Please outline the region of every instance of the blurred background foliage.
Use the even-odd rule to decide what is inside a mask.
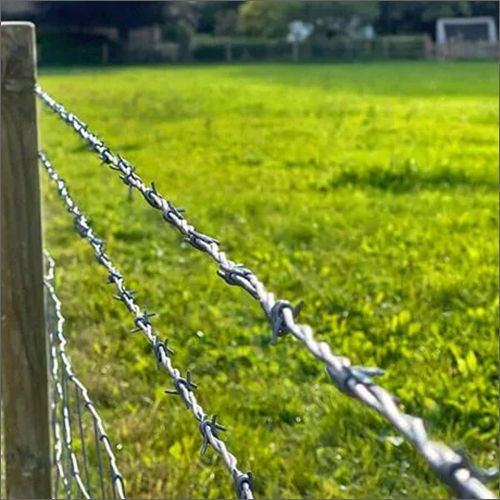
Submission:
[[[175,2],[133,1],[124,3],[113,1],[77,2],[5,0],[3,4],[3,19],[23,18],[37,22],[41,64],[85,64],[130,62],[255,60],[274,59],[290,59],[290,44],[285,41],[291,22],[298,21],[312,26],[313,30],[300,54],[302,60],[318,58],[349,59],[377,58],[390,56],[392,45],[395,57],[426,57],[425,37],[434,38],[436,20],[443,17],[468,16],[491,16],[498,22],[498,3],[493,1],[424,1],[420,2],[398,1],[377,2],[340,1],[332,2],[304,1],[235,1]],[[156,29],[161,40],[153,38],[158,50],[152,50],[153,39],[146,39],[141,46],[130,47],[129,34],[142,26]],[[109,30],[116,30],[116,36],[111,36]],[[103,56],[103,43],[106,47]]]

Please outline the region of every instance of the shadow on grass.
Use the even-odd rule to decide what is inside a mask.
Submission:
[[[349,62],[332,61],[295,63],[270,61],[266,62],[210,63],[97,66],[42,67],[40,73],[42,77],[62,75],[89,76],[99,77],[104,75],[124,77],[128,75],[140,78],[146,75],[152,78],[155,74],[172,73],[188,74],[192,78],[209,74],[226,77],[235,81],[241,79],[268,84],[284,85],[294,87],[317,87],[329,90],[338,90],[366,95],[435,97],[440,96],[469,96],[498,97],[498,61],[493,60],[475,61],[448,61],[402,60]]]
[[[443,168],[430,171],[420,170],[411,166],[407,166],[397,170],[385,168],[373,167],[359,171],[353,170],[345,170],[333,175],[316,186],[321,191],[347,186],[364,187],[370,187],[395,193],[404,193],[424,189],[448,189],[464,187],[473,188],[479,188],[497,191],[498,187],[498,180],[493,176],[489,177],[476,175],[471,175],[467,172]]]
[[[328,91],[332,90],[365,95],[422,97],[465,96],[498,97],[498,62],[493,60],[445,62],[414,60],[391,60],[385,61],[314,63],[291,64],[281,63],[265,65],[228,67],[231,77],[259,81],[263,83],[307,88],[318,87]]]

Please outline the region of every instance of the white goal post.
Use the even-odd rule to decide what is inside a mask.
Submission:
[[[436,40],[437,44],[445,44],[456,39],[463,41],[475,42],[480,41],[494,43],[498,41],[495,23],[493,17],[467,17],[465,18],[442,18],[437,20],[436,27]]]

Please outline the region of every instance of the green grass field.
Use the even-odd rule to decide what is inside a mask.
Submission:
[[[247,265],[281,298],[306,301],[301,316],[336,352],[350,357],[354,365],[381,366],[388,372],[377,381],[398,395],[405,410],[425,418],[431,437],[468,450],[475,463],[488,467],[498,463],[498,63],[399,62],[362,64],[208,66],[42,71],[40,84],[138,168],[138,173],[177,205],[186,208],[186,217],[204,232],[218,237],[232,258]],[[280,339],[276,346],[269,345],[270,329],[258,304],[238,288],[228,286],[216,276],[214,263],[184,242],[136,193],[130,202],[125,186],[50,111],[42,110],[42,146],[107,244],[108,252],[136,292],[137,301],[161,316],[154,323],[175,350],[174,364],[182,370],[191,369],[202,405],[230,429],[225,436],[242,469],[253,473],[258,498],[450,498],[450,494],[411,447],[391,439],[396,434],[382,418],[336,390],[320,365],[291,335]],[[72,362],[104,415],[131,498],[234,498],[232,480],[212,449],[202,458],[197,424],[178,398],[163,393],[172,386],[166,373],[159,370],[145,337],[129,333],[134,324],[123,305],[112,299],[113,292],[87,244],[81,240],[43,172],[45,243],[58,262],[58,288],[64,304]]]

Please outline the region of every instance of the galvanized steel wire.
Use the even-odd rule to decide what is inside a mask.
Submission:
[[[88,128],[86,124],[56,101],[40,87],[36,85],[35,94],[84,140],[90,149],[97,153],[102,162],[119,174],[122,181],[128,188],[138,190],[149,205],[160,211],[165,221],[180,232],[193,247],[211,257],[218,265],[217,273],[227,284],[241,287],[259,302],[271,326],[272,332],[271,342],[275,344],[278,338],[289,333],[302,342],[312,355],[324,364],[331,379],[338,389],[376,411],[390,422],[411,443],[443,481],[461,498],[497,498],[482,482],[490,478],[488,473],[472,466],[465,457],[443,444],[429,439],[422,419],[406,414],[399,409],[392,394],[374,383],[373,377],[384,373],[377,368],[351,366],[350,360],[346,357],[333,354],[328,344],[315,340],[311,326],[296,322],[300,304],[294,307],[289,301],[276,298],[250,269],[229,259],[215,238],[197,231],[186,219],[178,208],[160,194],[153,183],[149,187],[136,172],[135,167],[119,155],[113,154],[107,145]]]
[[[111,480],[115,496],[120,499],[125,499],[123,478],[118,468],[117,463],[110,440],[105,430],[103,422],[89,396],[86,388],[73,371],[71,363],[65,348],[67,342],[64,332],[65,319],[62,313],[62,305],[55,291],[55,261],[46,250],[45,255],[48,269],[43,281],[55,316],[54,321],[49,321],[49,349],[53,391],[51,404],[52,416],[52,424],[54,431],[54,459],[56,471],[56,480],[55,493],[57,497],[59,479],[62,481],[67,497],[71,499],[72,485],[66,476],[62,456],[62,443],[70,459],[70,472],[76,483],[78,491],[83,498],[91,498],[90,483],[88,473],[86,469],[86,486],[82,478],[73,446],[72,429],[68,391],[68,382],[72,383],[78,398],[77,407],[81,444],[84,455],[84,468],[88,467],[84,441],[82,422],[80,410],[80,396],[83,400],[84,407],[91,416],[97,437],[96,444],[99,453],[99,444],[101,442],[108,459],[111,475]],[[59,401],[62,406],[62,413],[63,441],[61,435],[57,409]],[[102,470],[100,470],[100,480],[102,483]]]
[[[152,315],[139,307],[133,296],[133,291],[126,288],[123,277],[104,250],[104,243],[96,235],[83,214],[70,195],[64,181],[57,173],[45,154],[39,153],[40,162],[56,185],[59,194],[73,218],[76,230],[90,244],[94,251],[96,259],[108,271],[108,283],[115,285],[117,292],[115,298],[123,303],[134,317],[135,330],[142,331],[151,344],[157,361],[168,373],[172,379],[174,388],[165,392],[172,394],[180,395],[186,406],[192,413],[199,424],[199,431],[203,437],[202,454],[209,444],[222,458],[233,479],[239,498],[248,499],[253,499],[253,481],[251,473],[243,473],[237,466],[237,459],[227,448],[226,444],[219,438],[219,431],[224,431],[225,427],[218,423],[215,414],[211,419],[198,402],[194,392],[197,386],[192,380],[189,371],[184,378],[180,371],[172,365],[171,358],[173,351],[168,345],[167,341],[161,340],[154,330],[150,319]]]

